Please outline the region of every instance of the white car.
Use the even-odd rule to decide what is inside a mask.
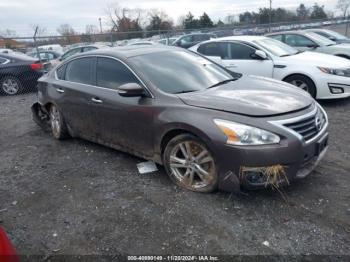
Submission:
[[[316,99],[330,99],[350,97],[350,60],[343,58],[330,55],[312,52],[305,52],[299,51],[281,42],[270,38],[259,36],[231,36],[212,40],[200,43],[189,49],[203,55],[215,62],[224,66],[229,70],[245,74],[272,78],[290,83],[303,89],[308,92]]]

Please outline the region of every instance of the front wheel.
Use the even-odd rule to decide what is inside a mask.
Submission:
[[[167,145],[163,155],[163,161],[166,171],[173,182],[179,186],[186,189],[197,192],[209,193],[217,189],[218,179],[217,169],[213,155],[204,143],[196,137],[188,134],[183,134],[172,139]]]
[[[57,107],[55,105],[51,105],[49,111],[50,124],[52,133],[54,137],[55,138],[59,140],[63,139],[68,137],[68,132],[64,119],[62,115],[59,111]]]
[[[289,83],[300,88],[307,92],[314,98],[316,98],[316,87],[313,81],[309,78],[303,75],[293,75],[291,76],[286,78],[284,81]]]

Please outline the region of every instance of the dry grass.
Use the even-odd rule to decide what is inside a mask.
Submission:
[[[245,172],[257,172],[262,174],[264,178],[265,182],[265,186],[271,185],[273,188],[278,189],[280,184],[280,182],[285,181],[289,185],[289,181],[287,175],[286,177],[285,167],[281,165],[273,165],[275,166],[261,167],[244,167],[244,166],[240,168],[240,179],[243,179],[244,177]]]

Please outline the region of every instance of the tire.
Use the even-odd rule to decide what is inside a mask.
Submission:
[[[61,140],[67,138],[69,135],[67,127],[64,120],[63,116],[55,105],[51,105],[49,109],[49,115],[51,131],[54,138]]]
[[[218,180],[217,167],[215,163],[215,159],[213,155],[206,145],[201,140],[194,136],[189,134],[182,134],[171,139],[167,145],[163,154],[163,163],[167,173],[172,181],[179,186],[186,189],[196,192],[209,193],[217,190],[218,184]]]
[[[309,77],[302,75],[293,75],[284,79],[284,81],[289,83],[302,89],[309,93],[313,98],[316,98],[317,90],[316,92],[316,87],[314,83]]]
[[[16,95],[22,91],[23,89],[22,83],[21,82],[17,77],[11,76],[4,76],[0,81],[0,87],[1,93],[2,93],[6,95]]]

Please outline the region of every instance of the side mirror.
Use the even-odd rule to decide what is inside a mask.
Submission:
[[[266,53],[264,51],[260,50],[256,50],[253,56],[253,58],[261,60],[266,60],[268,58]]]
[[[331,36],[328,38],[333,41],[336,41],[337,39],[335,37]]]
[[[136,83],[126,83],[128,84],[124,84],[118,87],[118,94],[123,97],[140,97],[145,95],[145,92],[143,87]]]
[[[220,56],[205,56],[210,60],[211,60],[216,63],[221,64],[222,64],[222,60]]]

